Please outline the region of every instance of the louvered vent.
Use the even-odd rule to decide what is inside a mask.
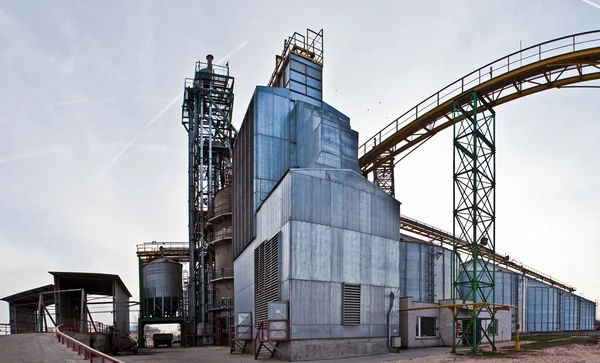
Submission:
[[[279,232],[271,239],[262,243],[255,249],[254,253],[255,305],[255,318],[257,323],[268,318],[268,303],[272,301],[279,301],[278,246],[278,242]]]
[[[343,284],[343,325],[360,325],[360,312],[361,290],[361,286],[359,285]]]

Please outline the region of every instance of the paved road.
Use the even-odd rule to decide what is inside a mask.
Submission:
[[[53,333],[37,333],[35,334],[21,334],[0,336],[0,362],[7,363],[81,363],[83,358],[57,342],[56,337]]]
[[[229,354],[229,349],[226,347],[216,347],[212,346],[206,347],[182,348],[178,346],[170,348],[165,347],[155,348],[147,348],[141,349],[139,355],[135,355],[127,354],[118,358],[125,362],[166,363],[176,362],[181,363],[245,363],[256,362],[251,354]],[[373,363],[379,363],[417,358],[448,353],[450,348],[444,347],[439,348],[429,348],[404,350],[396,354],[386,354],[373,356],[354,358],[347,358],[331,360],[312,361],[303,363],[360,363],[364,362]],[[277,362],[277,358],[270,361]]]

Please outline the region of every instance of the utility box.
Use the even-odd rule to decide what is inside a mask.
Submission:
[[[401,337],[392,337],[391,340],[391,347],[396,348],[400,348],[401,346]]]

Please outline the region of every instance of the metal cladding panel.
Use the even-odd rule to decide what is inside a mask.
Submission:
[[[281,266],[280,271],[280,280],[283,283],[289,279],[290,279],[291,265],[291,248],[290,244],[291,240],[292,221],[289,221],[289,215],[288,218],[282,218],[287,221],[285,225],[281,228],[280,237],[280,262]],[[285,290],[282,286],[281,292],[281,296],[282,300],[289,300],[289,286],[287,286],[288,290]]]
[[[346,130],[342,130],[341,135],[341,156],[353,160],[358,160],[358,134],[355,130],[347,129]]]
[[[581,330],[595,330],[596,308],[596,303],[582,298],[581,301]]]
[[[254,286],[252,285],[248,287],[239,291],[234,294],[234,306],[235,312],[245,312],[250,311],[254,312]]]
[[[398,287],[399,283],[399,269],[398,262],[400,257],[399,254],[398,242],[391,240],[386,240],[382,239],[385,246],[386,251],[385,260],[385,281],[382,285],[393,287]],[[381,285],[376,280],[374,285]],[[373,261],[378,263],[381,261]]]
[[[255,128],[256,134],[287,140],[292,140],[295,133],[295,116],[293,113],[293,103],[289,98],[266,92],[257,91],[255,98],[256,111]]]
[[[371,220],[372,212],[371,208],[372,194],[363,191],[359,191],[359,197],[358,201],[359,209],[359,230],[364,233],[371,234]]]
[[[320,148],[320,144],[321,138],[319,137],[321,130],[321,125],[319,124],[314,131],[313,131],[307,136],[305,142],[297,144],[297,151],[298,149],[297,157],[298,167],[302,168],[306,168],[318,158]],[[310,131],[305,129],[306,130],[301,131],[301,136],[304,137],[304,132]]]
[[[306,241],[312,240],[313,232],[310,224],[296,221],[294,221],[293,224],[291,242],[290,240],[292,262],[291,263],[292,270],[290,278],[297,279],[309,280],[312,274],[311,269],[313,263],[312,258],[312,250],[306,245]]]
[[[560,330],[559,317],[558,315],[559,299],[558,289],[547,286],[541,287],[533,286],[529,286],[527,292],[527,297],[528,331],[533,332],[541,332],[556,331]]]
[[[320,152],[315,160],[309,164],[309,168],[326,168],[341,169],[341,157],[325,152]]]
[[[237,300],[237,296],[241,291],[250,287],[254,284],[254,257],[252,252],[254,248],[251,247],[246,251],[239,255],[237,259],[234,262],[234,294]],[[241,311],[252,311],[247,309],[246,310],[239,310]]]
[[[579,319],[578,313],[578,309],[577,296],[570,293],[564,293],[562,299],[562,307],[561,311],[562,325],[562,329],[566,331],[572,331],[577,330],[577,323]]]
[[[332,228],[331,241],[331,281],[338,282],[342,282],[343,256],[343,247],[344,243],[343,236],[343,230],[336,228]]]
[[[366,312],[366,320],[360,324],[386,324],[387,312],[386,305],[390,302],[385,297],[385,288],[382,286],[368,286],[363,289],[368,291],[368,299],[364,299],[364,303],[362,310]]]
[[[331,338],[355,338],[368,337],[370,333],[369,325],[348,326],[340,325],[332,325],[330,329],[331,329]]]
[[[295,339],[327,339],[331,338],[330,327],[329,325],[291,325],[291,336]]]
[[[287,140],[259,134],[255,135],[255,149],[258,156],[255,165],[255,178],[262,179],[266,179],[271,181],[277,183],[290,167],[290,153],[292,152],[291,143]],[[267,196],[270,190],[265,190],[263,195]]]
[[[371,274],[371,285],[386,286],[386,261],[387,249],[386,242],[382,237],[372,236],[370,241],[372,246],[371,253],[371,258],[369,262],[370,266]]]
[[[255,156],[254,143],[254,97],[250,103],[238,136],[233,149],[233,187],[232,210],[233,239],[232,246],[233,259],[236,259],[244,248],[248,245],[255,235],[254,204],[254,197],[253,193],[254,185],[253,181],[254,177],[254,160]]]
[[[360,239],[361,244],[360,245],[361,250],[360,263],[360,280],[362,284],[372,284],[373,281],[372,276],[372,271],[373,261],[372,254],[373,252],[377,254],[378,251],[373,251],[375,248],[371,242],[370,244],[370,236],[361,234]]]
[[[341,139],[340,130],[324,123],[322,123],[321,128],[321,151],[331,153],[331,154],[341,156]]]
[[[342,256],[343,260],[342,267],[342,278],[344,282],[359,284],[360,282],[360,256],[361,252],[360,243],[360,234],[357,232],[349,230],[343,230],[343,243]]]
[[[315,224],[313,230],[315,234],[311,244],[313,254],[314,268],[312,271],[312,280],[321,281],[331,281],[331,269],[332,247],[331,237],[332,233],[332,227],[320,224]]]
[[[290,304],[291,326],[306,325],[310,325],[329,324],[331,319],[331,315],[336,313],[331,309],[335,308],[332,303],[331,294],[331,282],[322,282],[303,280],[292,280],[292,290]],[[341,309],[338,313],[341,314]]]
[[[360,226],[360,204],[358,203],[360,196],[360,191],[350,186],[344,186],[344,203],[342,211],[344,215],[344,228],[352,230],[359,230]]]
[[[344,210],[345,202],[344,185],[337,183],[331,183],[331,202],[330,202],[332,213],[331,225],[340,228],[344,228],[345,224],[345,218]]]

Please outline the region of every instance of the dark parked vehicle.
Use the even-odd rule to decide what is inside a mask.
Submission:
[[[173,334],[169,333],[164,333],[160,334],[155,334],[153,335],[153,339],[154,347],[157,347],[161,345],[166,345],[170,348],[173,344]]]

